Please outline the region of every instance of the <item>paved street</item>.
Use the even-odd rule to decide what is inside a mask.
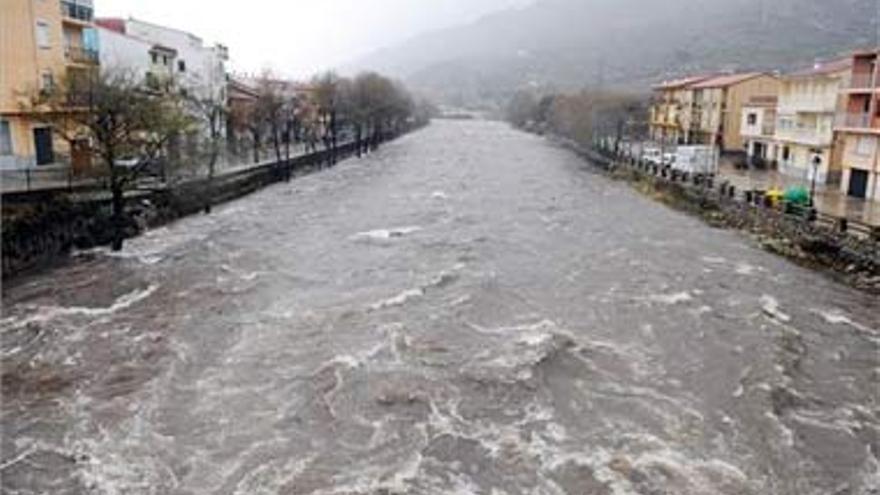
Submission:
[[[874,226],[880,226],[880,203],[849,197],[841,192],[838,184],[825,185],[817,185],[815,201],[816,207],[820,212],[837,217],[855,220]],[[809,191],[812,185],[809,181],[784,175],[774,170],[743,170],[737,169],[729,162],[722,160],[719,174],[740,190],[751,190],[755,189],[768,190],[774,188],[784,189],[794,186],[803,186]]]

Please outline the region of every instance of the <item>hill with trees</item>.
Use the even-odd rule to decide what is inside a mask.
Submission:
[[[356,67],[370,66],[402,78],[416,88],[448,104],[471,105],[480,102],[504,102],[518,89],[529,87],[569,90],[586,86],[640,88],[653,81],[685,73],[737,69],[783,70],[822,58],[833,57],[853,48],[876,45],[878,33],[876,1],[872,0],[539,0],[527,7],[498,12],[465,26],[425,34],[398,46],[379,51],[352,65]]]

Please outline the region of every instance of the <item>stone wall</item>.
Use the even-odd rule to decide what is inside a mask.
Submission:
[[[42,192],[3,196],[2,277],[6,279],[63,261],[73,249],[86,249],[110,244],[112,240],[111,208],[109,193],[104,191],[100,198],[86,201],[73,201],[66,192]],[[328,151],[323,151],[291,158],[289,167],[282,163],[271,163],[219,176],[210,182],[206,178],[188,182],[170,188],[146,192],[127,198],[126,237],[132,237],[149,228],[157,227],[185,216],[203,211],[210,196],[212,204],[218,204],[247,195],[274,183],[307,173],[328,163]],[[357,150],[353,142],[337,147],[337,158],[341,160],[355,154]]]
[[[638,190],[670,206],[699,216],[715,227],[735,229],[748,233],[764,249],[789,258],[803,265],[827,271],[842,281],[862,290],[880,294],[880,228],[865,226],[857,232],[852,225],[845,229],[846,222],[839,219],[821,216],[811,209],[788,207],[784,204],[769,205],[761,196],[744,191],[738,191],[712,177],[690,177],[675,172],[595,149],[587,149],[571,141],[558,139],[559,143],[575,152],[616,179],[628,181]]]

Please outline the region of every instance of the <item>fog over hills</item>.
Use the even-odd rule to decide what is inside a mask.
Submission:
[[[840,54],[848,49],[876,45],[878,8],[877,0],[539,0],[526,7],[498,12],[467,25],[421,35],[405,43],[376,52],[357,62],[352,68],[369,67],[394,74],[445,103],[470,104],[503,100],[518,88],[526,86],[566,88],[603,85],[642,88],[651,81],[688,72],[728,69],[784,69]]]

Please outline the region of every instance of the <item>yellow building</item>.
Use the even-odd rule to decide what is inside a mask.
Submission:
[[[650,113],[650,131],[651,139],[657,142],[672,144],[686,144],[690,141],[689,137],[691,128],[689,110],[692,105],[692,99],[693,93],[690,88],[693,84],[706,80],[710,76],[695,76],[664,82],[652,87],[654,93]]]
[[[69,146],[54,136],[50,128],[41,122],[38,114],[28,110],[31,100],[39,91],[49,89],[74,71],[83,70],[98,63],[97,38],[92,24],[93,14],[92,0],[0,0],[0,91],[0,168],[15,168],[43,166],[65,161]]]
[[[852,66],[848,81],[841,90],[842,100],[835,124],[836,137],[841,149],[839,159],[842,169],[841,190],[850,196],[880,201],[880,50],[872,50],[856,53],[852,59]]]
[[[817,183],[837,183],[841,177],[841,169],[834,156],[834,117],[841,100],[840,91],[847,86],[852,63],[850,58],[813,65],[815,66],[781,77],[777,113],[777,122],[773,148],[769,153],[781,173],[808,181],[815,177]]]
[[[693,101],[691,109],[691,120],[692,144],[718,145],[723,152],[745,152],[745,142],[741,133],[743,106],[756,99],[777,97],[778,92],[779,78],[763,73],[744,73],[718,76],[693,84],[689,88],[693,93]]]

